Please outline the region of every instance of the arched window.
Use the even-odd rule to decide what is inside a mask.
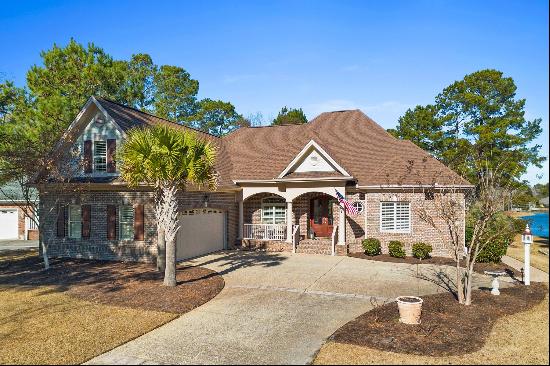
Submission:
[[[261,220],[262,224],[284,224],[286,221],[286,201],[282,198],[277,196],[265,197],[267,198],[262,199]]]

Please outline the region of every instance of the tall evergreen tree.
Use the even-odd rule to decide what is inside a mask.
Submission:
[[[293,108],[287,108],[285,105],[278,114],[276,118],[273,120],[272,125],[300,124],[303,124],[308,122],[307,118],[301,108],[297,109]]]
[[[520,178],[526,171],[529,164],[540,167],[545,158],[539,155],[541,146],[532,143],[542,132],[540,117],[531,121],[525,119],[525,99],[516,98],[516,86],[512,77],[505,77],[501,71],[487,69],[475,72],[448,86],[436,97],[436,103],[432,106],[418,106],[413,110],[408,110],[404,116],[400,118],[397,128],[391,132],[399,138],[408,139],[429,152],[475,184],[479,182],[480,177],[475,162],[486,161],[488,169],[501,171],[507,183],[522,185]]]

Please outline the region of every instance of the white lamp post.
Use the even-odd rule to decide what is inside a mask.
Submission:
[[[533,240],[531,232],[528,223],[524,232],[522,235],[522,242],[524,245],[524,285],[530,285],[530,245],[532,244]]]

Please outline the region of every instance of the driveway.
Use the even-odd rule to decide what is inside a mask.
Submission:
[[[185,264],[202,265],[217,271],[223,275],[226,283],[224,290],[215,298],[206,304],[155,330],[92,360],[88,364],[308,364],[329,336],[342,325],[376,306],[401,295],[423,295],[445,291],[452,272],[450,267],[421,266],[378,262],[348,257],[278,253],[274,254],[243,252],[226,252],[195,259]],[[486,286],[491,282],[487,277],[479,276],[478,282]]]
[[[14,250],[33,249],[37,249],[39,244],[38,245],[38,240],[0,240],[0,251]]]

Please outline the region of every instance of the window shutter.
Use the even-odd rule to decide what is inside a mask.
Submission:
[[[134,205],[134,240],[144,240],[144,205],[142,204],[136,204],[138,205]]]
[[[81,208],[81,225],[82,223],[81,236],[83,238],[88,238],[90,237],[91,225],[91,205],[82,205]]]
[[[65,225],[66,227],[65,212],[65,206],[61,205],[58,205],[57,210],[57,237],[65,237],[65,231],[66,233]]]
[[[116,236],[117,219],[116,206],[114,205],[107,205],[107,239],[110,240],[116,240],[117,234]]]
[[[114,139],[108,139],[107,142],[107,172],[110,173],[115,173],[116,171],[116,164],[115,160],[116,148],[116,140]]]
[[[87,173],[92,173],[92,142],[91,140],[87,140],[85,141],[84,142],[84,172]]]

